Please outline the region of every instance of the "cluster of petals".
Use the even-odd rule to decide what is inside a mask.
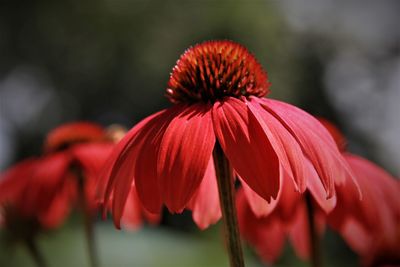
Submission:
[[[335,184],[336,197],[325,201],[318,197],[315,190],[309,187],[309,195],[313,200],[312,204],[318,233],[322,235],[326,223],[340,234],[346,242],[361,258],[365,265],[371,265],[379,263],[385,263],[398,261],[400,239],[399,232],[399,211],[400,207],[399,190],[399,183],[384,170],[368,160],[345,151],[345,139],[334,125],[325,120],[319,120],[331,134],[354,175],[354,179],[347,179],[343,182]],[[267,207],[261,198],[250,199],[243,197],[246,192],[246,186],[238,193],[237,200],[239,223],[242,236],[252,245],[263,260],[267,262],[275,262],[281,254],[285,238],[289,239],[297,255],[303,259],[308,259],[310,254],[310,238],[305,195],[296,194],[290,187],[290,183],[286,183],[274,211],[268,213],[259,211],[256,207]]]
[[[283,178],[292,185],[293,191],[303,192],[309,187],[314,187],[319,201],[324,202],[328,199],[335,199],[335,183],[343,183],[347,178],[351,179],[351,172],[327,130],[314,118],[303,110],[281,101],[264,98],[260,93],[268,90],[257,90],[251,86],[257,84],[263,88],[269,84],[266,79],[266,75],[260,75],[257,64],[257,75],[251,78],[245,77],[247,82],[254,78],[262,79],[248,85],[251,90],[245,91],[245,96],[237,96],[237,92],[221,96],[222,92],[212,93],[213,88],[207,88],[207,93],[198,92],[203,97],[196,101],[183,102],[173,101],[174,105],[144,119],[131,129],[114,149],[106,166],[102,181],[101,193],[104,202],[112,201],[111,208],[115,225],[119,227],[131,186],[136,188],[137,194],[145,209],[152,213],[158,213],[164,204],[171,212],[179,213],[186,208],[192,209],[194,220],[201,229],[218,220],[221,215],[219,207],[217,184],[212,154],[216,141],[220,144],[235,173],[250,191],[249,196],[256,195],[265,200],[272,210],[283,187]],[[210,77],[221,69],[220,62],[224,62],[224,68],[230,69],[235,68],[238,60],[242,60],[239,65],[243,65],[251,55],[230,47],[240,45],[227,41],[199,44],[185,52],[181,59],[191,64],[189,73],[200,73],[199,77],[190,79],[179,60],[171,78],[184,94],[189,89],[181,86],[197,80],[204,80],[204,86],[208,86],[216,77]],[[234,56],[230,55],[221,59],[225,51],[237,51]],[[218,97],[204,101],[205,95]],[[203,51],[207,51],[207,57],[197,55]],[[214,58],[218,58],[218,62],[205,63]],[[177,92],[169,88],[169,95]],[[186,98],[175,96],[174,100]],[[184,84],[177,75],[182,75]],[[237,55],[243,55],[243,59],[238,59]],[[218,53],[217,57],[208,53]],[[251,67],[255,64],[252,58]],[[187,58],[187,54],[194,57]]]
[[[368,266],[380,263],[390,263],[393,261],[400,262],[400,192],[400,184],[398,180],[392,176],[386,171],[374,163],[362,157],[358,156],[346,151],[345,140],[336,127],[326,120],[320,120],[330,131],[342,153],[352,170],[363,196],[361,199],[357,197],[357,193],[352,185],[346,182],[341,186],[337,188],[337,204],[335,208],[329,215],[327,219],[329,225],[341,235],[346,242],[360,257],[363,263]]]
[[[39,224],[41,228],[47,229],[57,227],[64,221],[70,210],[78,205],[78,199],[79,183],[83,186],[88,212],[94,214],[97,206],[95,198],[96,181],[100,171],[114,144],[106,140],[105,130],[98,125],[86,122],[77,122],[63,125],[50,132],[46,139],[44,148],[45,152],[42,156],[28,159],[16,164],[1,174],[0,181],[0,204],[4,212],[3,220],[6,224],[11,213],[6,211],[13,210],[12,214],[22,219],[34,221]]]
[[[255,251],[262,261],[268,264],[275,263],[283,253],[286,239],[289,240],[297,256],[303,260],[309,259],[311,250],[310,231],[306,202],[302,198],[298,192],[291,192],[288,190],[283,194],[275,208],[267,215],[257,215],[251,207],[251,200],[246,197],[244,188],[240,188],[237,193],[236,200],[236,204],[238,211],[238,217],[239,227],[241,235],[246,242],[253,247]],[[326,216],[324,211],[313,201],[315,209],[314,219],[318,236],[322,235],[324,231],[326,222]],[[265,202],[262,199],[252,198],[260,203]]]

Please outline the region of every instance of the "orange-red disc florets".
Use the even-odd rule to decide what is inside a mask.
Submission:
[[[269,84],[266,73],[262,68],[253,55],[243,46],[231,41],[209,41],[194,46],[185,51],[178,61],[171,74],[166,93],[171,102],[176,103],[209,102],[213,102],[226,96],[239,97],[243,96],[247,97],[253,95],[253,96],[262,97],[268,93]]]
[[[101,127],[99,125],[87,122],[75,122],[73,123],[69,123],[58,127],[53,130],[47,135],[45,143],[44,148],[46,152],[52,152],[61,150],[68,147],[72,144],[99,141],[103,141],[105,137],[105,130]]]

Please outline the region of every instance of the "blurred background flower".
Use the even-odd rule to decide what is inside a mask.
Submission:
[[[400,113],[400,16],[400,2],[395,0],[365,1],[301,0],[297,1],[245,0],[200,1],[124,0],[80,1],[74,0],[46,1],[13,0],[0,3],[0,169],[4,170],[13,163],[32,155],[40,154],[45,133],[59,124],[74,120],[89,120],[105,125],[117,123],[130,127],[144,117],[170,105],[163,96],[170,71],[179,55],[190,45],[210,39],[231,39],[244,45],[253,53],[268,72],[271,83],[271,97],[295,104],[313,114],[325,117],[337,124],[349,139],[349,150],[378,163],[395,176],[400,176],[400,125],[398,117]],[[174,216],[166,214],[159,229],[147,228],[136,233],[116,232],[109,221],[98,223],[102,266],[131,266],[130,261],[138,266],[176,266],[219,266],[227,264],[223,249],[218,241],[221,237],[218,225],[202,233],[194,227],[189,214]],[[61,231],[43,238],[43,246],[52,265],[85,266],[84,243],[77,215]],[[357,259],[336,235],[329,233],[323,242],[327,248],[324,256],[331,266],[353,266]],[[0,243],[0,266],[31,266],[24,251],[14,250]],[[288,247],[284,258],[277,263],[283,266],[300,265]],[[262,266],[252,252],[248,252],[249,266]]]

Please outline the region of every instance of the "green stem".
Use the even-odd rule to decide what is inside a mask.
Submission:
[[[219,192],[220,203],[221,207],[228,252],[230,261],[230,267],[245,267],[238,227],[236,210],[234,198],[234,187],[233,172],[228,160],[225,155],[219,143],[216,142],[213,153],[214,162],[215,166]]]
[[[314,207],[312,201],[312,197],[310,193],[306,191],[305,195],[305,199],[307,208],[307,212],[309,231],[310,238],[311,258],[311,266],[314,267],[322,267],[321,259],[320,246],[320,242],[316,227],[315,218],[315,212]]]
[[[93,223],[92,214],[89,206],[87,201],[87,197],[86,197],[84,184],[86,179],[84,178],[81,170],[77,170],[79,203],[82,212],[84,228],[90,262],[91,267],[99,267],[98,260],[96,250],[94,230]]]
[[[37,267],[46,267],[48,266],[46,262],[35,241],[34,237],[29,237],[25,239],[25,243],[27,248],[33,259]]]

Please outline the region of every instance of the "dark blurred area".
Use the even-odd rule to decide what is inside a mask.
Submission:
[[[170,71],[181,54],[188,47],[202,41],[216,39],[228,39],[241,43],[251,51],[265,68],[272,84],[270,97],[295,104],[315,115],[326,117],[336,123],[348,137],[350,149],[380,164],[396,176],[400,175],[399,159],[400,153],[400,107],[400,2],[395,0],[338,2],[330,0],[269,1],[265,0],[177,1],[114,0],[88,1],[66,0],[55,1],[43,0],[8,0],[0,2],[0,169],[3,170],[11,164],[28,156],[41,154],[43,137],[49,130],[66,121],[87,120],[107,125],[118,123],[130,127],[146,116],[170,105],[164,95]],[[193,230],[190,215],[171,216],[166,214],[163,223],[173,229]],[[355,258],[345,247],[337,237],[329,238],[333,253],[346,253]],[[214,243],[220,241],[221,234],[214,229],[208,236]],[[104,238],[113,235],[112,226],[102,227]],[[171,238],[163,233],[158,236],[151,231],[150,239]],[[63,251],[63,247],[53,240],[54,250]],[[142,232],[137,240],[146,239]],[[260,266],[257,261],[251,266]],[[71,232],[72,227],[64,231]],[[136,266],[153,266],[144,264]]]

